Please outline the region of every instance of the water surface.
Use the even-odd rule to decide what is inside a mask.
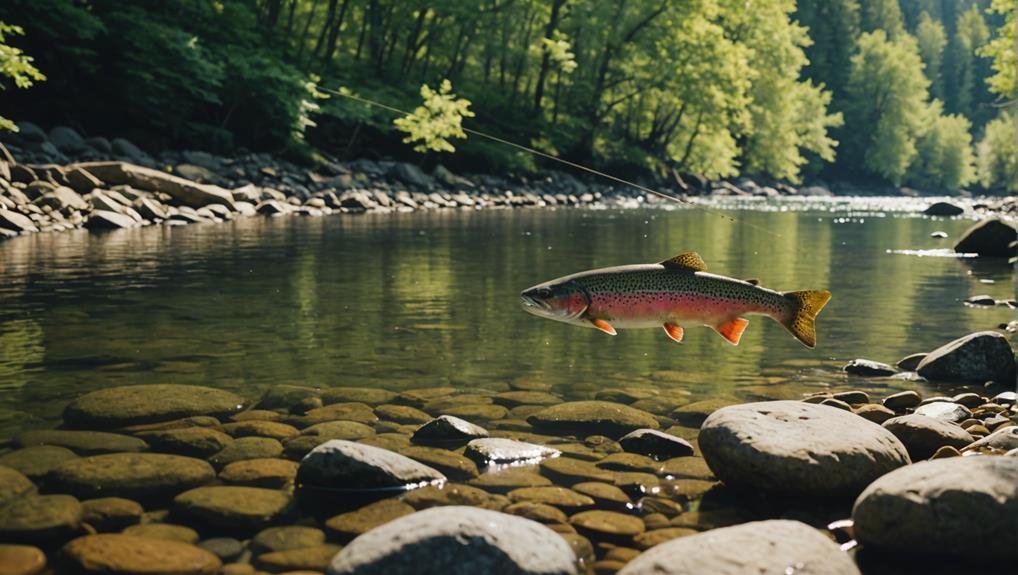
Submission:
[[[760,204],[715,213],[696,209],[545,209],[249,219],[224,224],[145,228],[92,235],[84,231],[26,236],[0,243],[0,439],[25,428],[55,425],[64,404],[81,393],[106,386],[143,383],[201,384],[233,390],[253,399],[272,384],[375,386],[396,389],[430,386],[499,390],[526,379],[544,382],[566,398],[589,398],[600,389],[622,387],[668,390],[691,401],[716,397],[737,400],[796,397],[824,389],[867,389],[876,396],[917,385],[906,381],[858,379],[839,372],[846,361],[859,356],[890,362],[917,351],[927,351],[961,335],[1014,319],[1013,309],[968,307],[961,302],[974,294],[1014,298],[1014,280],[1007,266],[928,254],[949,246],[971,220],[926,218],[900,213],[870,203]],[[519,309],[518,291],[542,281],[592,267],[659,261],[685,250],[698,250],[714,273],[755,279],[777,290],[827,288],[835,295],[818,322],[819,345],[807,350],[772,320],[755,316],[737,348],[707,328],[689,328],[683,344],[675,344],[660,330],[621,331],[618,337],[537,318]],[[934,230],[947,231],[951,240],[929,238]]]

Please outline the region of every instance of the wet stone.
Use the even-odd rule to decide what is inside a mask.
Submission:
[[[468,485],[484,489],[490,492],[499,493],[507,493],[518,488],[551,486],[552,482],[547,478],[537,474],[533,469],[526,467],[511,467],[503,470],[486,472],[468,481]]]
[[[71,426],[93,428],[107,428],[168,420],[197,415],[224,417],[241,410],[246,402],[240,396],[218,389],[190,385],[156,384],[112,387],[90,392],[71,402],[64,411],[64,421]]]
[[[610,511],[594,510],[578,513],[570,517],[570,523],[582,534],[595,539],[625,537],[633,537],[644,532],[645,527],[643,521],[634,516]]]
[[[66,495],[33,495],[14,500],[0,509],[0,540],[15,542],[30,542],[65,539],[75,533],[81,525],[83,513],[81,504],[73,497]]]
[[[326,575],[346,575],[376,573],[417,573],[424,564],[431,573],[517,573],[555,575],[573,574],[576,570],[576,555],[566,542],[542,524],[507,514],[465,507],[455,506],[431,509],[396,519],[357,538],[342,550],[332,561]]]
[[[283,526],[265,529],[256,534],[251,541],[251,550],[257,554],[313,547],[324,543],[326,539],[326,533],[317,528],[302,526]]]
[[[20,497],[35,491],[35,486],[29,479],[19,472],[8,467],[0,466],[0,507]]]
[[[215,479],[215,472],[208,463],[201,460],[177,455],[138,453],[120,453],[86,457],[66,462],[53,470],[47,480],[47,485],[56,491],[68,493],[81,497],[114,496],[132,499],[143,499],[170,496],[188,489],[211,482]]]
[[[861,417],[877,424],[881,424],[892,418],[896,415],[894,411],[882,405],[876,404],[864,404],[855,409],[854,412]]]
[[[983,331],[970,334],[944,345],[928,354],[917,367],[918,374],[931,381],[960,381],[983,382],[988,380],[1003,381],[1014,381],[1016,370],[1014,353],[1005,335],[991,331]]]
[[[513,503],[524,501],[542,503],[561,508],[579,508],[592,506],[595,502],[591,497],[581,494],[566,488],[555,486],[535,487],[515,489],[507,494]]]
[[[668,575],[709,573],[717,575],[741,575],[747,573],[787,573],[790,565],[795,565],[794,571],[800,570],[831,575],[858,575],[859,571],[850,557],[832,541],[811,526],[796,521],[774,520],[729,527],[698,534],[687,534],[659,544],[634,559],[620,571],[620,575]]]
[[[193,428],[143,432],[136,435],[150,444],[153,451],[204,458],[219,452],[232,442],[233,438],[225,433],[212,429],[200,427]]]
[[[378,420],[372,408],[364,403],[353,402],[328,405],[310,410],[300,418],[293,421],[307,425],[338,420],[352,421],[364,424],[373,424]]]
[[[270,458],[276,458],[283,454],[283,446],[279,441],[271,438],[255,437],[245,437],[236,439],[208,459],[216,467],[223,467],[235,462],[253,459]]]
[[[654,494],[660,492],[660,481],[657,476],[648,473],[638,472],[614,472],[613,477],[613,484],[621,489],[631,497],[639,497],[648,494]]]
[[[632,507],[632,502],[629,496],[618,487],[610,484],[598,482],[583,482],[575,484],[571,488],[572,490],[592,498],[598,506],[610,508],[628,508]]]
[[[636,389],[637,388],[627,389],[616,388],[614,389],[605,389],[597,391],[595,395],[596,400],[619,403],[630,405],[640,400],[651,398],[657,396],[656,390]]]
[[[33,430],[21,433],[15,437],[15,442],[23,447],[47,445],[67,448],[81,455],[92,455],[96,454],[145,451],[148,447],[147,443],[140,439],[125,435],[113,433],[90,431],[52,430]]]
[[[854,359],[849,362],[842,368],[846,373],[868,377],[880,377],[892,375],[898,371],[895,368],[885,363],[864,359]]]
[[[293,510],[293,497],[284,492],[260,488],[227,486],[209,486],[196,488],[180,494],[174,500],[174,512],[203,522],[211,525],[229,529],[252,529],[278,522],[287,516]]]
[[[926,357],[927,353],[916,353],[907,356],[898,361],[896,364],[897,368],[907,371],[915,371],[922,360]]]
[[[692,403],[679,407],[672,412],[672,416],[679,424],[689,427],[700,427],[701,425],[708,416],[719,409],[733,404],[733,401],[721,399],[710,399]]]
[[[178,542],[119,534],[99,534],[77,538],[63,547],[62,555],[74,572],[87,573],[150,575],[214,575],[221,566],[220,560],[214,555],[196,546]]]
[[[428,486],[413,491],[404,496],[402,501],[418,510],[439,506],[458,505],[468,505],[474,507],[489,508],[497,511],[507,503],[500,495],[492,495],[484,490],[472,486],[452,483],[448,483],[441,486]]]
[[[609,471],[600,468],[592,463],[568,457],[560,457],[541,461],[541,472],[558,483],[569,485],[585,481],[600,481],[604,482],[611,481],[613,477]]]
[[[646,550],[668,541],[678,538],[697,534],[699,532],[695,529],[680,527],[665,527],[659,529],[649,530],[641,534],[634,537],[634,543],[641,549]]]
[[[394,499],[386,499],[368,505],[357,510],[332,517],[326,521],[325,526],[331,535],[341,542],[346,542],[372,529],[399,517],[413,513],[415,509],[404,502]]]
[[[665,515],[658,513],[651,513],[640,516],[643,522],[646,530],[651,530],[667,528],[670,526],[667,518]]]
[[[378,417],[382,419],[402,424],[422,424],[431,420],[431,416],[424,412],[411,406],[407,406],[390,404],[386,404],[375,407],[375,412]]]
[[[655,514],[659,514],[666,517],[673,517],[683,513],[684,509],[680,503],[664,497],[648,496],[639,498],[635,507],[644,513]]]
[[[978,450],[984,448],[992,448],[1007,451],[1018,448],[1018,426],[1009,426],[999,428],[982,438],[969,445],[965,450]]]
[[[476,464],[466,457],[452,451],[430,447],[412,446],[400,450],[401,454],[436,469],[449,478],[455,480],[467,480],[477,477],[479,472]]]
[[[233,437],[266,437],[274,439],[281,440],[298,435],[300,431],[293,427],[284,423],[267,421],[254,420],[250,421],[245,421],[229,423],[220,426],[218,430]]]
[[[682,457],[667,460],[662,463],[660,473],[664,476],[668,476],[680,478],[707,479],[714,479],[714,475],[705,461],[702,457]]]
[[[827,398],[821,401],[819,405],[823,405],[836,408],[845,411],[851,412],[852,410],[851,405],[841,400],[830,397],[832,398]]]
[[[228,537],[217,537],[203,540],[197,545],[201,548],[215,555],[222,561],[231,561],[238,558],[244,551],[244,546],[242,542],[236,539]]]
[[[39,549],[33,546],[13,544],[0,544],[0,575],[39,575],[46,567],[47,563],[45,554]]]
[[[64,462],[79,457],[72,451],[60,446],[34,446],[20,449],[0,455],[0,466],[5,466],[21,473],[30,479],[35,480],[41,479],[50,471]]]
[[[386,433],[379,433],[376,435],[359,440],[358,443],[397,452],[402,449],[409,447],[411,442],[409,437],[404,434],[396,432],[390,432]]]
[[[340,403],[361,403],[371,405],[378,405],[392,402],[399,395],[395,392],[379,388],[359,387],[335,387],[321,390],[321,398],[325,404]]]
[[[236,485],[277,489],[294,483],[298,467],[297,462],[275,458],[259,458],[230,463],[219,472],[219,479],[226,483]]]
[[[301,430],[301,436],[309,436],[320,438],[322,442],[333,439],[340,439],[354,441],[375,435],[375,433],[372,427],[362,423],[351,421],[343,421],[341,420],[324,422],[311,425]]]
[[[130,433],[134,434],[152,431],[161,431],[199,427],[211,428],[220,425],[219,419],[209,416],[192,416],[189,417],[154,423],[132,425],[121,428],[119,431],[123,433]]]
[[[440,412],[455,417],[486,422],[507,418],[508,414],[508,410],[500,405],[486,404],[465,404],[461,405],[451,405]]]
[[[106,532],[117,531],[139,522],[144,511],[143,507],[138,503],[128,499],[116,497],[105,497],[81,501],[83,512],[83,522],[91,526],[99,532]]]
[[[886,397],[882,402],[884,406],[890,409],[898,411],[918,406],[922,400],[919,394],[913,391],[903,391]]]
[[[661,464],[649,457],[632,453],[615,453],[606,456],[594,465],[600,468],[613,471],[628,471],[650,473],[657,473],[661,468]]]
[[[921,405],[915,409],[914,414],[918,415],[922,415],[945,422],[952,423],[959,422],[972,416],[971,410],[962,405],[947,401],[937,401]]]
[[[560,397],[550,393],[539,391],[509,391],[497,394],[492,398],[494,402],[507,408],[514,408],[521,405],[546,406],[559,404],[564,400]]]
[[[330,544],[324,544],[312,547],[267,553],[257,556],[254,563],[260,569],[274,573],[288,573],[295,574],[303,572],[308,573],[316,573],[324,571],[333,559],[341,550],[341,546]]]
[[[298,484],[310,487],[337,488],[405,488],[427,483],[444,481],[445,477],[439,471],[392,451],[342,440],[332,440],[315,448],[301,461],[297,478]]]
[[[474,439],[488,437],[488,430],[460,418],[447,415],[442,415],[421,426],[412,436],[412,441],[417,444],[432,445],[465,444]]]
[[[472,440],[468,443],[464,454],[479,465],[515,463],[556,457],[561,453],[557,450],[531,443],[502,438],[484,438]]]
[[[666,459],[683,456],[692,455],[694,451],[693,447],[688,441],[672,435],[652,429],[638,429],[622,437],[619,442],[625,451],[632,453],[648,456],[657,459]]]
[[[443,413],[448,409],[464,405],[489,405],[493,404],[493,400],[489,395],[485,395],[474,393],[459,393],[459,394],[430,398],[421,406],[421,409],[429,413]]]
[[[131,526],[123,530],[123,534],[134,536],[175,541],[192,544],[197,543],[199,539],[199,535],[195,530],[185,526],[165,523],[150,523]]]
[[[912,460],[917,461],[931,457],[941,446],[949,446],[960,449],[972,443],[974,439],[970,433],[956,425],[918,414],[911,414],[889,419],[883,423],[883,427],[892,432],[905,446]]]
[[[851,405],[868,404],[870,401],[870,397],[866,392],[857,390],[849,391],[834,393],[832,397],[835,399],[842,401]]]
[[[507,506],[502,511],[506,513],[522,517],[545,524],[554,523],[565,523],[569,520],[565,513],[553,506],[547,504],[524,501],[525,502],[514,503]]]
[[[280,384],[269,388],[255,406],[257,409],[290,411],[304,401],[311,398],[320,399],[321,392],[317,389],[309,387]]]
[[[584,436],[597,434],[613,437],[619,437],[637,429],[644,428],[656,429],[661,426],[652,414],[621,404],[595,400],[560,403],[532,415],[527,419],[539,432],[546,433]]]

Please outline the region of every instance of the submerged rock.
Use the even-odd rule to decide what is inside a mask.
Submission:
[[[0,465],[0,508],[18,498],[35,490],[35,486],[29,479],[19,472],[11,468]]]
[[[218,417],[230,415],[241,410],[245,403],[244,399],[232,393],[217,389],[191,385],[155,384],[112,387],[88,393],[71,402],[62,414],[66,423],[73,426],[109,428],[144,423],[151,423],[199,415],[205,415]]]
[[[104,497],[82,501],[83,515],[83,521],[100,532],[117,531],[139,522],[145,509],[138,503],[128,499],[116,497]]]
[[[946,202],[940,201],[932,204],[923,211],[923,214],[935,216],[954,216],[964,213],[964,209],[956,205]]]
[[[479,465],[513,463],[552,457],[557,457],[562,452],[541,445],[502,438],[484,438],[472,440],[468,443],[464,454]]]
[[[350,575],[367,573],[470,575],[481,573],[499,573],[527,575],[564,575],[576,573],[576,557],[569,544],[554,532],[539,523],[508,514],[460,506],[450,506],[430,509],[393,520],[356,538],[333,559],[327,571],[327,575]]]
[[[414,513],[415,509],[406,503],[393,499],[386,499],[368,505],[358,510],[338,515],[327,520],[325,524],[327,529],[341,542],[346,542],[392,520]]]
[[[1008,457],[977,456],[973,457],[955,457],[919,463],[896,470],[878,479],[859,496],[853,509],[854,533],[860,544],[889,551],[922,554],[949,554],[967,557],[992,557],[1011,560],[1018,558],[1018,459]]]
[[[868,377],[879,377],[892,375],[898,371],[888,364],[865,359],[854,359],[841,368],[847,373]]]
[[[416,430],[412,437],[413,442],[419,444],[441,444],[466,443],[474,439],[488,437],[488,431],[484,428],[454,416],[442,415],[426,423]]]
[[[133,452],[142,451],[148,448],[147,443],[140,439],[125,435],[105,432],[89,431],[55,430],[32,430],[21,433],[15,437],[15,442],[24,447],[49,445],[67,448],[80,454],[88,455],[115,452]]]
[[[931,352],[918,364],[917,371],[920,376],[932,381],[968,381],[981,383],[991,379],[1000,382],[1014,382],[1016,370],[1014,353],[1006,337],[994,331],[983,331],[970,334],[950,342]]]
[[[16,470],[33,480],[40,480],[53,469],[64,462],[78,457],[74,452],[66,448],[57,446],[33,446],[20,449],[0,455],[0,466],[6,466]]]
[[[1014,227],[996,218],[991,218],[977,223],[966,230],[955,245],[954,250],[959,253],[974,253],[981,256],[1000,257],[1009,257],[1014,254],[1008,244],[1018,239],[1018,233]]]
[[[650,413],[621,404],[595,400],[568,402],[546,408],[528,417],[527,421],[539,431],[544,432],[585,436],[590,435],[605,435],[611,437],[619,437],[640,428],[658,429],[660,426],[656,418]]]
[[[215,479],[215,473],[208,463],[199,459],[174,455],[143,453],[118,453],[86,457],[65,462],[50,473],[46,483],[54,490],[73,494],[80,497],[115,496],[133,499],[142,499],[169,496],[210,482]]]
[[[905,446],[912,460],[916,461],[930,458],[941,446],[949,446],[960,449],[972,443],[974,439],[970,434],[959,426],[919,414],[911,414],[892,418],[884,422],[883,426],[894,434]]]
[[[43,572],[47,564],[46,557],[42,550],[28,545],[6,544],[0,544],[0,564],[3,568],[4,575],[37,575]]]
[[[397,453],[384,449],[343,440],[331,440],[315,448],[302,459],[297,476],[298,486],[329,489],[365,489],[398,488],[410,489],[417,486],[447,479],[439,471]]]
[[[634,559],[620,571],[618,575],[742,575],[748,573],[784,574],[789,573],[839,575],[859,575],[859,571],[852,559],[835,543],[815,529],[799,521],[769,520],[711,530],[704,533],[682,537],[657,545]]]
[[[261,488],[233,486],[207,486],[196,488],[177,495],[174,500],[174,512],[197,520],[201,523],[227,529],[249,530],[278,522],[293,510],[293,497],[286,492]]]
[[[83,513],[82,506],[76,498],[66,495],[35,495],[20,498],[0,508],[0,539],[7,541],[40,541],[65,539],[75,533],[81,525]]]
[[[77,538],[63,547],[62,555],[75,573],[101,573],[113,575],[215,575],[221,566],[221,561],[213,554],[196,546],[179,542],[120,534],[98,534]]]
[[[731,406],[718,410],[704,421],[698,441],[703,455],[714,474],[726,484],[754,490],[809,497],[854,496],[873,480],[887,472],[910,462],[905,446],[887,430],[848,411],[796,401],[770,401]]]
[[[692,455],[694,451],[693,446],[687,441],[678,437],[652,429],[638,429],[622,437],[619,442],[625,451],[648,456],[658,459],[667,459],[676,457]]]

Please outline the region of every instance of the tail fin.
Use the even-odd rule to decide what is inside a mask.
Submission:
[[[792,303],[791,313],[781,323],[802,343],[811,348],[815,347],[816,341],[815,318],[831,298],[831,293],[825,290],[811,291],[801,291],[787,292],[782,295]]]

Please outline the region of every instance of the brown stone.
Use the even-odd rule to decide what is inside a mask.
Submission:
[[[193,545],[172,541],[118,534],[98,534],[78,538],[64,546],[62,554],[76,572],[124,575],[214,575],[222,564],[214,554]]]

